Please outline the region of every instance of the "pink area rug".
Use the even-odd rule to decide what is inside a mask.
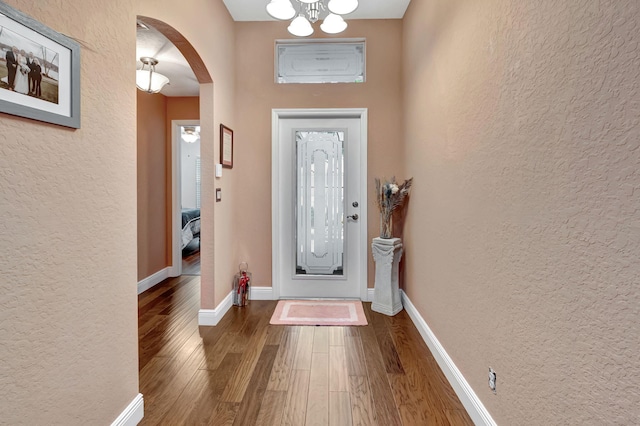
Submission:
[[[308,325],[331,326],[360,326],[367,325],[367,321],[360,301],[328,300],[280,300],[277,305],[269,324],[278,325]]]

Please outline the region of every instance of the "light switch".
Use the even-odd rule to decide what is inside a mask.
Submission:
[[[216,202],[220,202],[222,198],[221,193],[221,188],[216,188]]]

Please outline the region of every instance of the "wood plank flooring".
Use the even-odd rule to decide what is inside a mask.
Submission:
[[[139,347],[140,389],[145,401],[145,415],[141,425],[293,425],[380,426],[403,425],[469,425],[473,424],[405,311],[391,318],[371,311],[369,302],[364,304],[369,325],[364,327],[273,326],[268,323],[276,305],[275,301],[253,301],[245,308],[232,307],[216,327],[197,327],[197,314],[199,309],[200,277],[183,275],[163,282],[139,296]]]

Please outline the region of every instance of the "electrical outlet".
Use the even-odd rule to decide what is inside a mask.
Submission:
[[[489,366],[489,371],[488,378],[489,378],[488,382],[490,389],[494,392],[492,393],[496,394],[496,383],[497,377],[495,371],[490,367]]]

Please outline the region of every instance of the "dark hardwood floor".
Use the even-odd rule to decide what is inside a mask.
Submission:
[[[143,425],[380,425],[469,425],[473,424],[405,311],[393,317],[371,312],[370,303],[364,304],[369,325],[364,327],[271,326],[269,321],[276,305],[275,301],[253,301],[245,308],[232,307],[216,327],[198,327],[200,276],[182,276],[167,280],[139,296],[139,343],[140,389],[145,401]]]

